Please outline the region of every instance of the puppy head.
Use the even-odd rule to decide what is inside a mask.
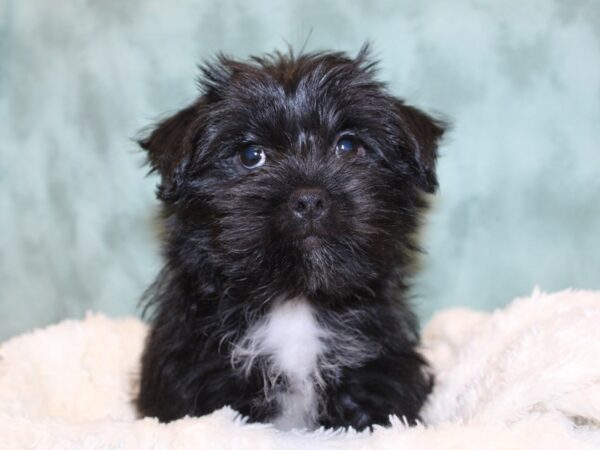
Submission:
[[[422,192],[432,193],[437,185],[435,170],[437,143],[443,132],[443,126],[422,112],[391,96],[374,77],[373,65],[364,49],[354,60],[338,52],[297,55],[277,53],[240,62],[222,56],[202,67],[201,94],[195,103],[163,121],[139,144],[147,150],[150,164],[161,176],[158,195],[166,205],[168,216],[169,257],[193,271],[210,266],[226,283],[253,293],[339,297],[372,290],[373,284],[391,272],[411,243],[409,238],[417,226]]]

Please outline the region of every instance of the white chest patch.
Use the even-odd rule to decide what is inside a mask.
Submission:
[[[255,363],[261,364],[265,380],[265,394],[268,400],[276,400],[280,412],[273,422],[275,426],[281,429],[302,428],[310,428],[315,425],[319,404],[319,383],[322,379],[319,367],[319,357],[326,351],[327,332],[320,327],[308,302],[303,297],[276,303],[264,319],[250,328],[244,337],[239,341],[232,354],[232,364],[248,374]]]

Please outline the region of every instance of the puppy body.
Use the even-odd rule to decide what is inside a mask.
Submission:
[[[422,192],[434,192],[436,148],[443,127],[429,117],[388,94],[382,84],[376,81],[364,50],[354,60],[338,53],[269,56],[244,63],[223,58],[203,68],[202,96],[192,105],[161,123],[141,144],[148,152],[151,165],[162,175],[157,196],[163,201],[166,230],[165,268],[147,295],[156,312],[143,358],[138,408],[142,414],[168,421],[188,415],[204,415],[228,404],[254,421],[271,421],[281,428],[328,426],[352,426],[359,429],[375,424],[386,424],[391,413],[414,421],[431,385],[422,359],[415,350],[418,338],[416,322],[406,303],[405,292],[414,246],[413,238],[423,206]]]

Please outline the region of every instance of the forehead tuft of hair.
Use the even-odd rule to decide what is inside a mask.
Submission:
[[[376,81],[375,76],[377,72],[378,61],[372,59],[369,46],[365,43],[353,59],[342,52],[301,52],[296,54],[291,47],[285,52],[278,51],[258,56],[252,56],[246,60],[238,60],[221,53],[214,58],[206,61],[199,66],[200,75],[197,79],[197,84],[201,93],[210,99],[220,98],[228,86],[237,81],[244,81],[261,79],[277,82],[286,90],[294,90],[301,81],[308,78],[326,84],[333,79],[342,78],[351,84],[370,85],[377,87],[383,87],[383,83]]]

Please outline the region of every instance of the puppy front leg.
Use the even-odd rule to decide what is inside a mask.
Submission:
[[[331,388],[327,394],[326,408],[320,424],[328,427],[351,426],[358,430],[375,425],[389,425],[389,415],[393,414],[401,418],[405,417],[409,424],[414,424],[419,417],[418,413],[432,386],[432,378],[425,373],[423,359],[414,350],[398,355],[385,355],[369,361],[361,367],[344,369],[339,379],[339,383]]]
[[[137,400],[137,406],[142,416],[156,417],[164,423],[186,416],[201,416],[227,405],[254,421],[266,420],[272,406],[263,402],[257,402],[263,391],[262,378],[254,373],[247,377],[240,376],[231,366],[230,360],[219,352],[217,345],[207,346],[202,340],[186,335],[186,327],[155,327],[150,336],[142,361],[141,383]]]

